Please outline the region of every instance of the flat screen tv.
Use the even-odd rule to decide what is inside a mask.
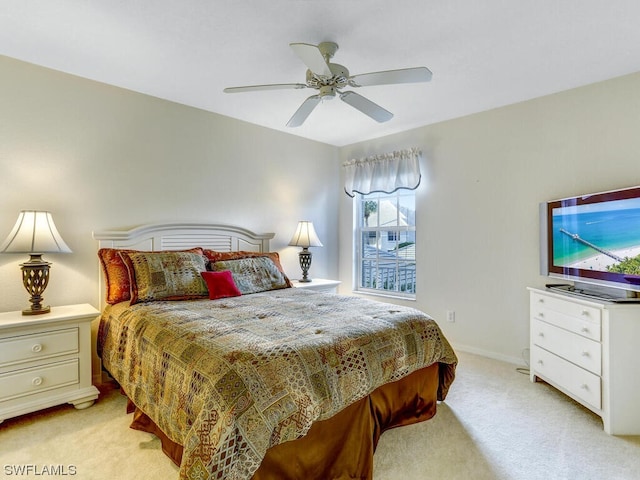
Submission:
[[[553,277],[576,281],[575,288],[586,283],[585,289],[595,286],[594,292],[607,293],[614,297],[639,297],[636,292],[640,292],[640,186],[586,195],[546,202],[541,205],[541,273]]]

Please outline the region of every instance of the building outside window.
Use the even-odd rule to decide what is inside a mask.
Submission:
[[[356,205],[356,252],[357,274],[356,290],[389,295],[415,298],[416,288],[416,267],[415,254],[416,248],[415,203],[415,191],[402,189],[390,194],[382,193],[358,194]]]

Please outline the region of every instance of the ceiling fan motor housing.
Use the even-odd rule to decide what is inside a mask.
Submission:
[[[327,63],[332,74],[330,77],[314,73],[310,70],[307,70],[306,75],[306,83],[311,88],[319,89],[324,86],[332,86],[336,88],[343,88],[347,86],[349,81],[349,72],[347,68],[342,65],[331,63]]]
[[[334,86],[330,85],[326,85],[319,88],[320,91],[319,94],[323,99],[331,99],[335,97],[336,93],[336,89]]]

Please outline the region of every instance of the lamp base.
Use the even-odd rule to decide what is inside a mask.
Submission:
[[[31,304],[31,308],[22,310],[22,315],[35,315],[50,313],[50,306],[43,306],[41,303],[43,299],[42,294],[48,285],[50,264],[42,259],[42,254],[32,253],[28,262],[21,264],[22,275],[24,287],[31,296],[30,300]]]
[[[39,309],[34,309],[30,308],[24,309],[22,311],[22,315],[36,315],[50,313],[51,309],[50,306],[43,306]]]
[[[305,283],[312,282],[308,275],[308,271],[311,265],[312,259],[312,254],[307,247],[303,247],[303,250],[299,254],[299,261],[302,271],[303,277],[298,282]]]

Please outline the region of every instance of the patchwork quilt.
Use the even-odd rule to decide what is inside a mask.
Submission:
[[[456,356],[434,320],[418,310],[355,297],[319,293],[308,290],[290,288],[224,299],[152,302],[129,306],[128,302],[108,306],[102,315],[98,335],[98,348],[103,364],[134,403],[157,424],[170,439],[184,447],[179,478],[248,480],[258,468],[268,447],[304,436],[314,421],[326,419],[385,384],[399,379],[418,369],[440,362],[443,370],[438,396],[443,400],[454,377]]]

